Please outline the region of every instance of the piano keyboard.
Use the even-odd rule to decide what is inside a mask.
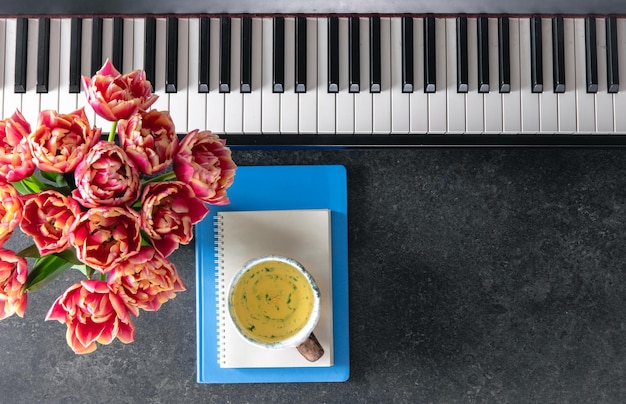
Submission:
[[[0,18],[0,109],[7,117],[18,107],[32,124],[41,109],[56,109],[67,112],[86,105],[78,79],[79,75],[91,76],[109,57],[120,71],[145,69],[160,97],[154,108],[170,111],[180,134],[199,127],[225,134],[239,144],[355,144],[559,144],[558,135],[570,135],[570,144],[585,144],[591,136],[596,144],[626,144],[623,136],[601,136],[626,134],[626,18],[414,17],[381,17],[171,18]],[[95,124],[107,130],[109,124],[90,111]]]

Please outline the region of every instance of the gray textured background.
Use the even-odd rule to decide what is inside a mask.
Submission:
[[[65,325],[42,321],[47,309],[76,276],[66,276],[31,296],[25,319],[11,318],[0,322],[0,403],[68,403],[291,402],[435,402],[508,402],[617,403],[626,401],[626,150],[460,149],[281,151],[235,151],[238,164],[345,164],[348,172],[351,378],[345,383],[230,385],[196,385],[194,244],[180,249],[172,256],[189,289],[156,313],[143,313],[136,320],[136,342],[126,346],[117,341],[86,356],[77,356],[64,344]],[[10,245],[24,244],[24,240],[13,238]]]

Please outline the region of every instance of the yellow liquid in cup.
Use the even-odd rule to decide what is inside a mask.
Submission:
[[[307,279],[302,273],[287,263],[279,261],[264,261],[253,266],[239,278],[230,296],[231,313],[235,322],[241,333],[258,342],[271,344],[284,340],[298,333],[308,322],[314,307],[314,291]]]

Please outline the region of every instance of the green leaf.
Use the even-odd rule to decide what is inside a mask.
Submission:
[[[144,247],[148,246],[153,247],[153,245],[152,241],[150,237],[144,230],[140,230],[141,240],[141,246]]]
[[[32,193],[32,191],[28,188],[29,187],[21,182],[23,181],[17,181],[19,182],[15,182],[11,183],[18,191],[20,194],[24,195]]]
[[[42,178],[54,183],[58,182],[57,181],[57,173],[49,172],[41,170],[40,169],[40,174],[42,177]]]
[[[72,264],[65,260],[55,255],[47,255],[37,259],[28,277],[23,289],[28,292],[33,292],[39,289],[49,283],[67,270],[72,267]]]
[[[72,264],[73,265],[82,265],[83,263],[76,257],[75,250],[74,248],[70,247],[59,253],[54,253],[54,255]]]
[[[40,258],[41,256],[38,249],[35,244],[33,244],[16,253],[16,255],[21,257],[28,258]]]
[[[85,264],[76,264],[71,267],[71,268],[79,271],[85,275],[90,280],[94,273],[94,269],[90,267]]]

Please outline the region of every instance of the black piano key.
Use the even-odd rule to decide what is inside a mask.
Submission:
[[[27,52],[28,36],[28,18],[18,18],[16,26],[16,43],[15,66],[15,74],[14,93],[25,93],[26,91]]]
[[[467,25],[467,17],[456,17],[456,56],[457,78],[457,93],[468,93],[468,54]]]
[[[111,61],[116,68],[120,71],[123,71],[123,55],[124,35],[123,37],[124,29],[124,23],[123,18],[119,17],[113,18],[112,52],[112,56]]]
[[[479,17],[477,23],[477,34],[478,56],[477,60],[478,68],[478,93],[488,93],[490,90],[490,83],[489,78],[490,74],[489,63],[489,45],[488,18],[484,17]]]
[[[69,82],[69,93],[79,93],[81,88],[81,65],[82,43],[82,19],[75,17],[71,19],[70,59]]]
[[[606,40],[607,62],[607,88],[609,93],[617,93],[619,90],[619,72],[617,40],[617,22],[615,17],[610,17],[606,19]]]
[[[351,17],[349,20],[349,67],[348,71],[349,75],[349,93],[358,93],[360,89],[360,21],[359,17]]]
[[[210,42],[210,20],[207,16],[200,19],[200,29],[199,46],[200,44],[199,54],[198,79],[199,77],[198,88],[198,93],[209,93],[209,80],[210,58],[210,50],[209,46]]]
[[[510,46],[509,21],[508,17],[500,17],[498,20],[498,48],[499,82],[499,93],[509,93],[511,90],[510,67]]]
[[[553,87],[555,93],[564,93],[566,88],[565,73],[564,39],[564,23],[562,17],[552,17],[552,34],[553,56]]]
[[[145,20],[144,67],[146,78],[151,84],[154,91],[155,86],[155,78],[156,56],[156,19],[153,17],[147,17]]]
[[[231,58],[230,54],[231,50],[231,21],[229,17],[220,17],[220,47],[219,51],[220,57],[219,84],[219,93],[230,93],[230,64]]]
[[[424,20],[424,92],[429,93],[434,93],[436,90],[436,53],[435,30],[435,21],[434,17],[425,17]]]
[[[103,19],[98,17],[92,19],[92,33],[91,56],[91,76],[95,75],[97,71],[101,68],[103,63],[102,58],[102,46],[103,24]]]
[[[166,50],[166,63],[165,80],[166,78],[165,89],[165,93],[176,93],[178,85],[177,78],[178,80],[178,19],[174,17],[168,17],[166,24],[166,35],[167,39]]]
[[[307,90],[306,85],[307,87],[307,19],[304,17],[297,17],[295,27],[295,93],[305,93]]]
[[[543,90],[543,68],[542,45],[542,23],[540,17],[532,17],[530,20],[530,48],[531,56],[530,54],[531,70],[531,91],[534,93],[541,93]]]
[[[369,21],[370,27],[369,31],[370,41],[370,93],[380,93],[381,89],[381,52],[380,29],[380,17],[370,17]]]
[[[252,19],[249,17],[243,17],[241,21],[241,45],[240,68],[240,93],[250,93],[252,88],[251,78],[252,66]]]
[[[585,42],[586,64],[586,75],[587,93],[596,93],[598,89],[597,54],[596,29],[596,19],[593,17],[587,17],[585,20]]]
[[[337,93],[339,89],[339,21],[337,17],[330,17],[328,21],[328,93]]]
[[[402,61],[402,93],[412,93],[414,90],[414,81],[413,48],[413,17],[402,17],[402,43],[401,47]]]
[[[37,63],[37,72],[36,93],[48,93],[49,75],[49,64],[50,42],[50,20],[47,18],[39,18],[38,31],[38,40]]]
[[[273,93],[283,93],[285,85],[284,82],[284,70],[285,62],[284,54],[285,50],[284,41],[285,29],[283,17],[274,17],[273,20]]]

